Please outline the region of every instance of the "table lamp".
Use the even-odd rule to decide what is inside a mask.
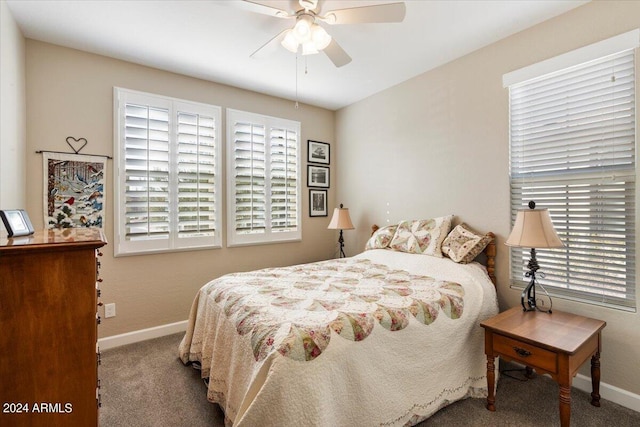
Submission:
[[[536,273],[539,267],[536,257],[536,248],[557,248],[565,246],[556,233],[547,209],[535,209],[535,202],[529,201],[529,209],[519,210],[512,230],[505,244],[514,247],[527,247],[531,248],[531,257],[527,266],[530,270],[525,273],[525,277],[531,278],[528,286],[522,291],[521,302],[524,311],[532,311],[537,310],[551,313],[551,302],[548,310],[544,310],[538,307],[536,303]],[[542,286],[543,291],[548,294]]]
[[[330,222],[327,228],[330,229],[339,229],[340,231],[339,240],[338,240],[340,247],[340,258],[345,257],[344,247],[343,230],[349,230],[355,228],[350,218],[348,208],[344,208],[342,203],[339,208],[335,208]]]

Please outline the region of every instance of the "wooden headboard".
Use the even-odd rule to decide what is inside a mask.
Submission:
[[[490,232],[486,234],[488,234],[492,239],[484,250],[483,252],[486,257],[485,265],[490,279],[496,287],[495,264],[496,252],[497,250],[494,233]],[[372,234],[380,228],[375,223],[372,227]]]

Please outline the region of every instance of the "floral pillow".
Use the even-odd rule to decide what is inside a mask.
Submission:
[[[442,250],[443,254],[458,263],[466,264],[474,260],[477,255],[480,254],[491,241],[492,237],[488,234],[482,235],[478,234],[469,228],[466,224],[462,223],[454,228],[451,232],[445,239],[442,246]]]
[[[442,243],[450,230],[453,215],[423,220],[403,221],[398,224],[395,234],[390,244],[390,248],[398,251],[442,257],[442,253],[441,249]]]
[[[388,247],[394,236],[398,225],[391,225],[380,228],[376,230],[368,241],[365,246],[365,250],[378,249],[384,249]]]

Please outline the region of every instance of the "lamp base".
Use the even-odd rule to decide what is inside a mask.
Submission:
[[[530,281],[527,287],[523,291],[521,295],[521,303],[524,312],[535,311],[535,310],[548,313],[552,313],[552,304],[551,299],[545,288],[539,285],[549,300],[549,308],[547,309],[540,308],[537,304],[536,299],[536,288],[535,275]]]
[[[343,231],[344,230],[340,229],[339,240],[340,251],[339,252],[339,258],[345,258],[346,256],[344,250],[344,246]]]
[[[525,312],[537,310],[543,312],[551,313],[551,309],[552,303],[549,295],[542,285],[539,285],[549,300],[549,309],[542,309],[537,306],[536,297],[536,273],[539,268],[537,261],[535,248],[531,248],[531,256],[528,265],[529,271],[524,274],[531,279],[528,285],[523,291],[521,297],[521,303]]]

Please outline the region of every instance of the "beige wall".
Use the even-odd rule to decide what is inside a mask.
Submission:
[[[383,224],[400,220],[453,214],[479,230],[496,232],[498,239],[498,256],[497,263],[498,291],[501,308],[520,305],[520,291],[509,288],[508,267],[509,263],[508,250],[503,244],[510,230],[509,176],[508,163],[508,91],[502,87],[502,74],[630,30],[640,26],[640,2],[593,2],[431,71],[341,110],[336,113],[336,132],[339,186],[336,200],[349,207],[358,230],[344,233],[347,248],[363,248],[369,233],[368,224]],[[605,320],[608,324],[603,333],[602,381],[640,395],[640,315],[554,298],[554,308]],[[589,370],[583,367],[582,373],[589,375]]]
[[[0,209],[13,209],[25,207],[25,181],[26,177],[25,164],[25,148],[26,144],[25,117],[25,41],[5,1],[0,1],[0,150]]]
[[[36,150],[70,151],[65,141],[67,136],[84,137],[89,141],[83,153],[113,155],[113,87],[117,86],[205,103],[300,121],[302,129],[303,163],[303,242],[293,243],[113,258],[113,248],[107,247],[102,262],[103,289],[102,300],[106,303],[116,303],[117,317],[103,320],[98,335],[104,337],[185,320],[197,290],[208,281],[229,272],[315,261],[334,256],[337,233],[327,230],[328,218],[308,218],[308,190],[306,186],[306,139],[312,139],[332,143],[334,160],[334,112],[301,104],[296,110],[293,102],[99,56],[27,39],[26,49],[27,118],[27,208],[36,228],[44,227],[42,157]],[[113,242],[113,160],[108,165],[105,231],[108,239]],[[334,208],[333,189],[329,191],[329,208]],[[223,109],[223,123],[226,116]]]

